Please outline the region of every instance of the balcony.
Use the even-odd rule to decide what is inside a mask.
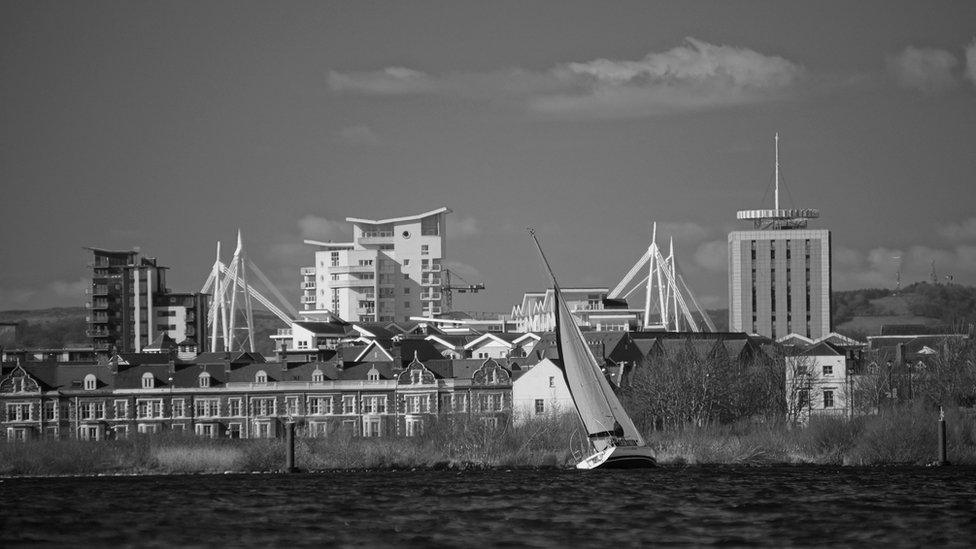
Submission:
[[[87,337],[95,338],[99,338],[110,337],[111,334],[109,330],[105,329],[86,329],[85,333]]]
[[[109,308],[109,304],[108,300],[102,299],[97,299],[90,302],[85,305],[94,310],[106,310]]]
[[[422,267],[422,272],[431,272],[435,273],[443,271],[442,270],[442,265],[438,264],[432,264],[434,265],[430,265]]]
[[[375,308],[357,308],[356,313],[361,316],[366,315],[371,316],[375,315]]]
[[[316,303],[316,298],[314,295],[308,296],[310,295],[302,295],[300,303],[305,304],[312,304]]]
[[[312,289],[316,289],[316,282],[312,281],[314,282],[302,282],[300,286],[302,290]]]
[[[108,268],[111,266],[109,260],[106,258],[98,258],[94,262],[86,264],[90,268]]]
[[[420,299],[426,301],[440,301],[442,298],[442,294],[439,292],[426,292],[421,294]]]
[[[438,277],[423,277],[421,283],[422,286],[441,286],[441,279]]]
[[[333,274],[367,273],[374,273],[376,269],[374,265],[343,265],[343,266],[330,267],[329,272]]]
[[[347,280],[332,281],[330,285],[334,288],[365,287],[374,287],[376,280],[374,279],[351,279]]]
[[[424,310],[425,314],[429,315],[430,316],[439,315],[443,312],[441,307],[431,307],[428,309]]]
[[[314,267],[302,267],[300,270],[300,274],[303,276],[312,276],[316,275],[316,268]]]
[[[103,313],[99,314],[100,313],[95,313],[90,315],[86,316],[86,322],[96,324],[108,323],[109,319],[108,315]]]
[[[92,293],[89,295],[100,296],[108,296],[109,292],[108,286],[104,285],[96,285],[89,289]]]

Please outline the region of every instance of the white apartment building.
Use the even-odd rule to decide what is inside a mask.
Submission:
[[[350,322],[404,322],[415,316],[429,317],[443,313],[442,272],[445,255],[445,216],[452,212],[446,206],[435,210],[411,216],[375,220],[349,217],[345,220],[353,224],[353,242],[338,243],[304,240],[306,244],[316,246],[315,265],[301,268],[302,309],[329,311]]]

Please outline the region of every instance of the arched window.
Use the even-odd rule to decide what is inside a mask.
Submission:
[[[266,372],[263,370],[261,370],[256,373],[255,380],[256,383],[267,383],[268,380]]]
[[[367,374],[367,379],[373,381],[379,380],[380,379],[380,375],[377,369],[374,367],[375,368],[371,368]]]
[[[198,379],[199,387],[204,388],[209,388],[211,385],[211,375],[207,372],[203,372],[199,374]]]
[[[142,375],[142,389],[150,389],[154,388],[155,384],[155,379],[152,373],[147,372]]]
[[[324,375],[322,371],[318,369],[316,369],[312,374],[312,381],[316,383],[320,383],[324,381]]]
[[[85,390],[93,390],[97,388],[97,377],[93,374],[88,374],[84,379],[84,386]]]

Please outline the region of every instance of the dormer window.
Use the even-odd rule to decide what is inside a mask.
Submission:
[[[261,370],[256,373],[255,380],[256,383],[267,383],[268,380],[267,375],[265,371]]]
[[[377,381],[380,379],[380,375],[378,371],[374,366],[367,374],[367,379],[371,381]]]
[[[95,390],[97,387],[97,377],[93,374],[88,374],[84,379],[84,390]]]
[[[155,385],[155,379],[152,373],[147,372],[142,375],[142,389],[153,389]]]
[[[203,372],[198,376],[198,381],[199,387],[204,388],[209,388],[211,385],[211,375],[207,372]]]
[[[324,381],[324,375],[322,371],[318,369],[316,369],[312,374],[312,381],[315,383],[320,383]]]

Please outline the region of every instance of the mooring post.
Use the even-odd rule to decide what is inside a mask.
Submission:
[[[944,410],[940,405],[940,411],[938,435],[938,465],[948,465],[949,463],[947,457],[947,434]]]
[[[288,421],[286,424],[286,472],[291,473],[297,472],[297,469],[295,465],[295,421]]]

